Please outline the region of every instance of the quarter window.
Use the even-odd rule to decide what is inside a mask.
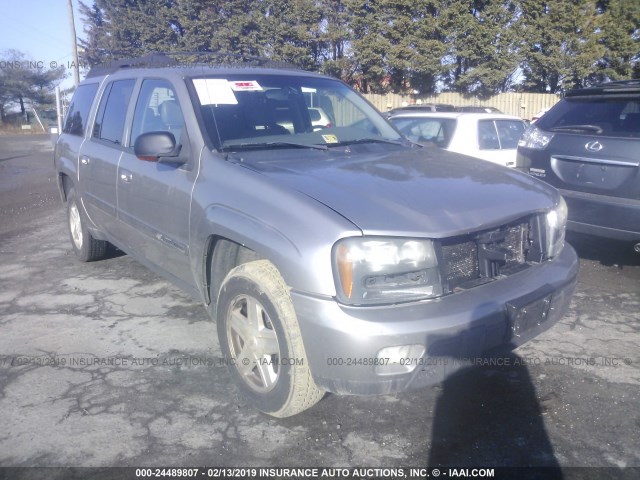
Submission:
[[[132,92],[135,84],[135,80],[120,80],[108,85],[101,101],[94,126],[92,136],[112,143],[120,145],[122,142],[127,111]]]
[[[517,148],[518,143],[525,130],[525,125],[522,121],[514,120],[496,120],[495,123],[500,141],[501,149],[513,149]]]
[[[83,136],[87,123],[89,112],[98,88],[98,83],[92,83],[79,86],[74,95],[64,123],[63,132],[72,135]]]
[[[514,120],[482,120],[478,122],[478,138],[479,148],[483,150],[513,149],[517,148],[517,144],[525,129],[525,125],[522,121]]]

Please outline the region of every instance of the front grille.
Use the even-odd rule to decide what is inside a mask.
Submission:
[[[461,241],[463,242],[448,244],[442,243],[442,253],[444,268],[444,278],[450,290],[453,290],[459,286],[480,276],[477,252],[477,244],[473,241]]]
[[[527,267],[529,262],[528,254],[532,244],[529,219],[525,219],[498,228],[444,240],[440,242],[441,261],[441,270],[445,291],[452,292],[490,281],[496,277],[508,275]]]
[[[528,243],[529,223],[522,223],[517,225],[506,227],[506,235],[502,246],[507,249],[508,253],[507,265],[518,264],[525,262],[526,253],[529,247]]]

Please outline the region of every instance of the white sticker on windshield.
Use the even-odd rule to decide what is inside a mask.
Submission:
[[[263,91],[262,87],[258,83],[258,82],[254,80],[248,81],[229,81],[230,86],[233,91]]]
[[[237,100],[227,80],[223,79],[194,79],[193,82],[201,105],[234,105],[238,104]]]

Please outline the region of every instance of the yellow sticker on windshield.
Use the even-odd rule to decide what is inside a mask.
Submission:
[[[336,135],[330,134],[325,134],[327,135],[322,135],[322,137],[326,143],[331,143],[329,144],[338,143],[338,139],[337,139]]]

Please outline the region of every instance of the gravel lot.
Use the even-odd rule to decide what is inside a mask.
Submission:
[[[47,136],[0,137],[0,426],[0,466],[323,466],[327,467],[448,465],[457,467],[558,466],[640,467],[640,258],[628,244],[605,242],[579,236],[569,237],[581,256],[580,283],[568,315],[551,330],[506,358],[511,365],[476,367],[436,387],[403,394],[372,397],[328,396],[310,411],[281,421],[251,410],[239,397],[221,361],[214,326],[202,306],[124,254],[94,264],[75,261],[65,226],[65,217],[55,188],[51,144]]]

